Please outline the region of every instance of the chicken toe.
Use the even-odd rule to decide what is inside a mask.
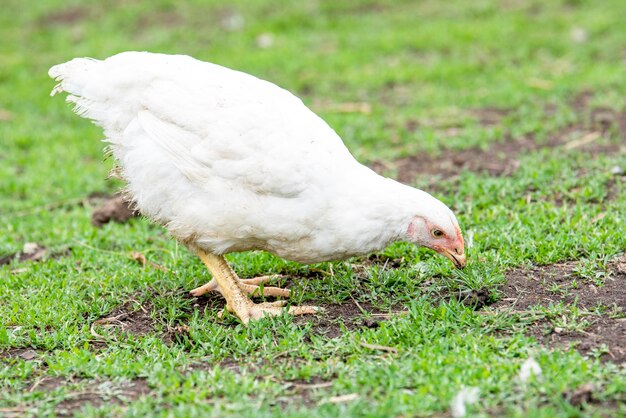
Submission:
[[[271,280],[283,278],[283,275],[268,275],[247,279],[238,279],[241,289],[248,294],[254,296],[271,296],[290,297],[290,290],[276,287],[266,286],[259,286]],[[191,295],[198,297],[210,291],[215,291],[222,293],[214,277],[211,281],[190,291]]]

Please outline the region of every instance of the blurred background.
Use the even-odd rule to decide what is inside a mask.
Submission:
[[[608,124],[618,126],[626,88],[626,7],[622,0],[592,1],[579,0],[427,1],[374,0],[292,1],[106,1],[27,1],[5,0],[0,20],[0,178],[1,211],[6,214],[58,200],[79,197],[93,191],[115,191],[120,184],[104,181],[112,162],[102,163],[101,131],[71,114],[59,98],[47,97],[55,82],[46,77],[49,66],[80,56],[104,58],[127,49],[186,54],[253,74],[293,91],[335,128],[358,159],[387,174],[398,176],[398,159],[409,156],[442,155],[443,150],[489,149],[494,143],[529,137],[536,143],[549,142],[552,134],[577,123],[589,132],[594,116],[592,108],[609,109]],[[403,176],[403,181],[431,185],[433,177],[445,180],[452,170],[437,172],[437,165],[455,158],[463,160],[490,158],[494,155],[469,153],[428,160],[432,167],[424,173],[414,170]],[[504,146],[499,153],[517,152]]]

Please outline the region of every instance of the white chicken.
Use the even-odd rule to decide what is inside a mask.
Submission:
[[[124,52],[104,60],[78,58],[51,68],[48,74],[59,82],[51,94],[65,91],[77,114],[90,119],[103,128],[105,136],[127,182],[127,192],[142,213],[165,228],[200,257],[212,275],[212,281],[192,291],[196,296],[211,290],[219,290],[227,300],[226,308],[244,321],[282,313],[284,301],[254,304],[248,295],[261,291],[258,285],[268,280],[267,276],[245,280],[239,279],[224,259],[226,253],[253,250],[265,250],[286,259],[304,263],[336,260],[377,251],[396,241],[409,241],[432,249],[450,258],[459,269],[465,266],[464,242],[455,216],[447,206],[427,193],[381,176],[356,161],[333,130],[291,93],[271,83],[247,74],[185,56],[137,52]],[[288,312],[296,315],[317,312],[318,308],[310,306],[290,306]],[[263,295],[287,296],[288,290],[264,286]]]

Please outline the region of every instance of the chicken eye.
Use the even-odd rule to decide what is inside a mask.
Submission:
[[[437,238],[442,237],[444,234],[441,230],[435,229],[433,230],[432,231],[432,235]]]

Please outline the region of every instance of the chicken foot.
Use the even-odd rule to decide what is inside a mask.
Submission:
[[[284,277],[281,275],[275,275],[271,276],[262,276],[249,279],[238,279],[243,291],[252,296],[274,296],[289,297],[290,293],[290,290],[276,287],[262,286],[264,287],[258,286],[261,284],[277,278]],[[210,291],[216,291],[222,293],[215,278],[214,277],[211,281],[190,291],[191,295],[198,297]]]
[[[196,248],[196,253],[206,266],[215,280],[227,302],[226,309],[235,314],[245,325],[251,320],[257,320],[266,316],[277,316],[282,314],[285,310],[284,301],[260,303],[256,304],[251,301],[243,287],[246,284],[241,283],[236,275],[222,255],[217,255],[209,253]],[[312,314],[322,311],[322,309],[314,306],[293,306],[288,308],[288,313],[295,315]]]

